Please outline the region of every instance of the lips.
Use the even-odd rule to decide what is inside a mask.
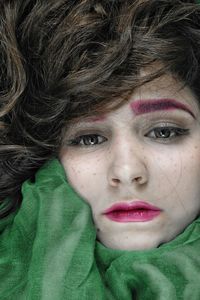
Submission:
[[[123,202],[114,204],[103,213],[107,218],[113,221],[120,222],[147,222],[152,220],[161,214],[161,209],[143,201],[133,201],[131,202],[126,202],[128,203]]]

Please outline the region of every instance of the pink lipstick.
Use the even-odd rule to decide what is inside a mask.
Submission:
[[[161,209],[143,201],[134,201],[127,203],[123,202],[117,203],[113,205],[109,208],[103,213],[107,218],[113,221],[118,222],[124,223],[129,222],[146,222],[151,220],[158,216],[161,212]]]

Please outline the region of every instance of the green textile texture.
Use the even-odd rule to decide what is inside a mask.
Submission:
[[[143,251],[122,251],[109,249],[96,241],[96,234],[89,206],[76,194],[66,181],[65,173],[59,161],[55,159],[49,162],[36,173],[35,182],[27,181],[22,185],[23,201],[19,211],[0,222],[1,231],[0,248],[0,299],[12,300],[16,299],[23,300],[128,300],[136,299],[143,300],[170,300],[182,299],[200,300],[200,219],[195,221],[180,235],[174,240],[156,249]]]

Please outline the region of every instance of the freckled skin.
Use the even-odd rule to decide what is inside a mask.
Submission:
[[[200,114],[196,99],[189,88],[180,89],[181,84],[169,74],[137,89],[130,98],[130,102],[123,105],[119,109],[108,114],[104,120],[94,125],[101,129],[101,134],[106,137],[106,142],[92,147],[73,147],[63,144],[59,157],[61,162],[65,169],[69,182],[91,207],[98,238],[105,246],[116,249],[137,250],[154,248],[173,239],[181,232],[199,215],[200,209],[200,124]],[[127,202],[141,200],[160,208],[162,213],[152,221],[142,222],[119,223],[110,220],[102,213],[112,205],[122,201]],[[186,106],[190,112],[180,109],[150,112],[136,116],[130,107],[134,100],[143,99],[158,99],[174,99],[180,103],[180,107]],[[175,139],[158,141],[148,135],[150,130],[159,124],[163,125],[168,124],[189,129],[189,133]],[[65,140],[70,134],[70,130],[66,134]]]

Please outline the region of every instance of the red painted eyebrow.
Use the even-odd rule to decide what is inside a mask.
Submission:
[[[106,116],[104,115],[99,115],[101,116],[92,117],[88,119],[88,122],[101,122],[105,120],[106,118]]]
[[[184,104],[177,101],[173,99],[169,99],[163,98],[165,99],[161,99],[139,100],[135,101],[130,104],[131,108],[135,114],[135,115],[139,115],[157,111],[166,110],[170,110],[179,109],[187,112],[195,118],[195,116],[191,110]]]

